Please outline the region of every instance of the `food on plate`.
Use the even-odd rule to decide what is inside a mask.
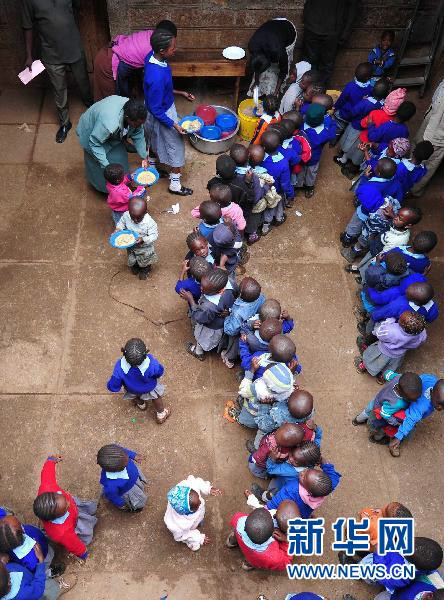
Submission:
[[[188,120],[185,120],[182,124],[183,129],[184,129],[188,132],[193,132],[197,131],[201,128],[201,124],[199,120],[198,119],[190,120],[192,119]]]
[[[122,233],[121,235],[117,236],[117,237],[114,242],[116,247],[124,247],[135,243],[135,238],[133,234]]]
[[[154,173],[150,171],[143,171],[139,173],[138,173],[135,178],[136,182],[143,186],[153,184],[156,179],[156,177]]]

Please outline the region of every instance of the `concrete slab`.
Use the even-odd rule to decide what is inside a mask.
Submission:
[[[18,211],[24,200],[24,196],[29,169],[28,165],[21,165],[21,176],[17,178],[17,167],[12,165],[2,165],[2,172],[4,177],[4,181],[14,181],[14,193],[11,193],[9,186],[2,186],[0,190],[0,206],[8,206],[8,210],[5,210],[0,221],[0,231],[7,232]]]
[[[7,88],[2,90],[0,96],[0,124],[35,124],[38,122],[42,99],[43,94],[42,90],[35,89],[31,89],[25,86],[18,88]]]
[[[2,144],[0,150],[0,163],[5,164],[26,164],[30,161],[34,144],[34,140],[36,129],[35,125],[31,124],[25,128],[19,129],[20,125],[0,125],[0,136],[2,140]]]
[[[72,165],[83,164],[83,151],[79,144],[77,136],[75,132],[75,124],[70,131],[65,141],[61,144],[56,143],[55,138],[59,125],[51,124],[40,124],[37,136],[33,159],[35,163],[54,164],[65,164]]]
[[[59,119],[53,96],[51,89],[46,89],[45,92],[40,118],[40,122],[45,124],[49,123],[54,124],[59,124]],[[77,124],[80,116],[86,109],[78,94],[77,90],[69,88],[68,93],[68,102],[70,119],[74,126]]]

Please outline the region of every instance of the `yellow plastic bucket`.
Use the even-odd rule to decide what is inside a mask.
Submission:
[[[243,111],[247,108],[252,109],[255,105],[253,99],[244,99],[239,105],[238,109],[238,113],[240,124],[239,134],[244,140],[249,141],[253,138],[254,132],[256,128],[259,118],[257,117],[246,115]]]

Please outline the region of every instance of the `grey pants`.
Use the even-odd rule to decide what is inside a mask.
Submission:
[[[277,205],[273,208],[268,208],[263,212],[264,218],[264,223],[271,223],[275,219],[276,221],[280,221],[283,219],[284,209],[284,204],[283,200],[280,200]]]
[[[41,600],[56,600],[59,596],[61,592],[59,584],[57,580],[46,577],[44,593]]]
[[[70,69],[76,82],[80,92],[82,100],[86,106],[92,105],[92,100],[89,77],[87,71],[85,57],[83,52],[81,58],[76,62],[69,64],[62,63],[60,64],[54,64],[44,63],[53,90],[55,102],[58,112],[60,123],[62,126],[67,124],[69,120],[67,85],[67,80],[66,75],[67,69]]]
[[[298,173],[296,187],[301,188],[305,186],[308,187],[314,187],[317,175],[319,168],[319,163],[310,166],[306,165],[302,166],[302,170]]]
[[[355,211],[346,228],[346,233],[349,238],[357,238],[361,234],[363,226],[363,222],[358,216],[357,212]]]

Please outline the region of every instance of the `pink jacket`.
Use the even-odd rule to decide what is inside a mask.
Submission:
[[[107,202],[111,209],[116,211],[123,212],[128,210],[128,203],[131,198],[135,196],[142,196],[146,189],[142,186],[138,186],[134,192],[131,191],[127,184],[130,180],[127,174],[119,185],[114,185],[108,182],[105,184],[108,192]]]
[[[232,219],[236,227],[240,232],[244,231],[246,226],[246,222],[241,207],[232,201],[229,206],[221,208],[222,216],[226,216]],[[191,210],[191,215],[195,218],[200,218],[200,213],[199,206],[198,206]]]

